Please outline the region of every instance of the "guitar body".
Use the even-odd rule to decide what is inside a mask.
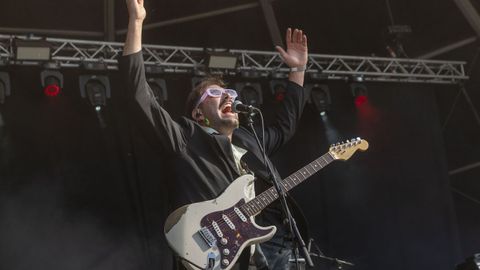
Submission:
[[[279,197],[276,189],[272,187],[253,198],[247,199],[246,193],[252,188],[254,177],[250,175],[245,175],[238,178],[217,198],[213,200],[186,205],[176,210],[167,218],[164,229],[168,244],[181,259],[187,269],[192,270],[202,269],[211,270],[229,270],[235,263],[246,246],[267,241],[272,238],[276,231],[275,226],[261,227],[255,223],[254,217]],[[328,152],[280,182],[280,187],[286,192],[299,184],[334,160],[348,160],[356,150],[365,151],[368,147],[368,142],[359,138],[347,142],[332,146]]]
[[[247,202],[246,193],[249,186],[253,184],[253,175],[245,175],[238,178],[216,199],[187,205],[176,210],[168,216],[164,230],[168,244],[181,259],[187,269],[199,269],[228,270],[235,264],[245,247],[271,239],[276,231],[275,226],[263,227],[256,224],[253,217],[241,212],[240,207]]]

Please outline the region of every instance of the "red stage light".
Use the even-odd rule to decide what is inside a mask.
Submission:
[[[61,89],[57,84],[49,84],[44,87],[44,93],[46,96],[53,97],[57,96],[60,93]]]
[[[358,95],[357,97],[356,95],[354,102],[356,106],[360,106],[364,104],[368,101],[368,99],[366,95]]]
[[[55,70],[45,70],[41,72],[41,79],[44,95],[50,97],[54,97],[59,95],[63,86],[63,76],[59,71]]]
[[[275,95],[275,101],[278,102],[282,102],[285,98],[285,93],[281,92],[277,93]]]

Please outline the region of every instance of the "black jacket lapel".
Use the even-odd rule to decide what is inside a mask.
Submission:
[[[228,164],[235,173],[239,176],[240,174],[234,160],[231,144],[226,136],[214,134],[213,136],[215,140],[216,141],[221,153],[222,153],[227,161]]]

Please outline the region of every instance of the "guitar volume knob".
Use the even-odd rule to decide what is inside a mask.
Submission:
[[[223,259],[222,261],[222,265],[227,266],[228,266],[230,262],[229,261],[228,259]]]
[[[220,242],[222,245],[226,245],[228,242],[229,241],[225,238],[221,238],[220,241]]]
[[[224,249],[223,251],[223,255],[228,256],[230,253],[229,249]]]

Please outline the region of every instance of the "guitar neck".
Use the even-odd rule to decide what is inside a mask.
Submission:
[[[299,184],[335,160],[329,152],[315,160],[299,170],[284,179],[279,183],[281,188],[286,192],[292,189]],[[275,187],[272,187],[267,190],[263,192],[250,201],[246,203],[241,207],[244,212],[250,216],[253,216],[259,213],[266,207],[277,199],[278,199],[279,195]]]

